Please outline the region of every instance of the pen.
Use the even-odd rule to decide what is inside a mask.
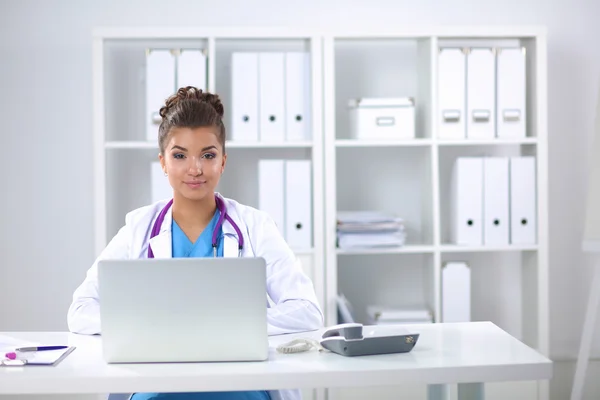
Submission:
[[[45,351],[56,350],[65,349],[69,347],[67,346],[38,346],[36,347],[24,347],[15,349],[15,351],[20,352],[26,352]]]
[[[19,348],[15,349],[15,352],[10,352],[5,354],[5,358],[9,359],[10,360],[15,360],[17,357],[17,352],[28,352],[45,351],[65,349],[69,347],[67,346],[40,346],[36,347],[27,347]]]

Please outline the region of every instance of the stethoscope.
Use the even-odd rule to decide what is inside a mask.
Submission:
[[[232,225],[238,236],[238,257],[241,257],[244,243],[242,234],[239,228],[227,212],[224,201],[217,195],[215,195],[216,206],[220,213],[220,215],[214,230],[213,231],[212,239],[213,257],[217,258],[217,243],[218,233],[223,224],[224,220],[226,220]],[[167,212],[173,203],[173,199],[171,199],[162,210],[159,214],[155,222],[151,232],[150,239],[158,235]],[[148,258],[154,258],[154,255],[149,244],[148,247]]]

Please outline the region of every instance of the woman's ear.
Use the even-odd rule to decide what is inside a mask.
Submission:
[[[221,174],[223,174],[225,167],[227,158],[227,154],[226,154],[224,155],[223,156],[223,157],[221,169]]]
[[[167,171],[166,166],[165,159],[162,154],[159,153],[158,157],[160,162],[161,167],[166,177],[167,175]]]

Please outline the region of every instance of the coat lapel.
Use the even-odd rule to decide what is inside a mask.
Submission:
[[[229,221],[224,220],[222,227],[223,237],[223,257],[238,257],[239,250],[238,245],[239,247],[238,236],[236,232]],[[235,216],[230,214],[229,215],[235,220]]]
[[[238,242],[236,234],[224,234],[223,239],[224,243],[223,244],[223,257],[238,257]]]
[[[155,258],[172,258],[172,232],[171,228],[172,224],[172,208],[170,208],[166,214],[161,227],[159,234],[149,240],[150,248],[151,248]]]

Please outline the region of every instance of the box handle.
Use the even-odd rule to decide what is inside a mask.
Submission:
[[[505,109],[507,110],[503,110],[503,117],[504,121],[509,122],[516,122],[520,120],[520,110],[516,109]]]
[[[460,116],[461,114],[459,110],[444,110],[443,112],[443,116],[444,122],[456,122],[460,121]]]
[[[395,125],[395,118],[393,117],[377,117],[376,120],[376,125],[379,126],[391,126]]]
[[[474,123],[475,122],[489,122],[490,118],[490,111],[488,110],[473,110],[472,115]]]

